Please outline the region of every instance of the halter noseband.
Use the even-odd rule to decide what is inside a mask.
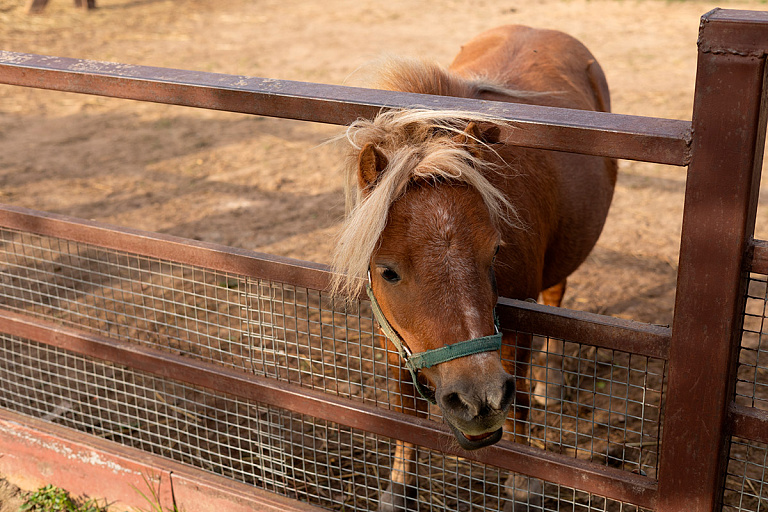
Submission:
[[[373,313],[383,332],[396,348],[400,356],[411,375],[414,384],[420,395],[431,403],[436,404],[434,393],[418,381],[418,369],[429,368],[437,364],[477,353],[500,350],[502,343],[502,334],[499,328],[498,318],[494,315],[496,333],[488,336],[466,340],[450,345],[413,354],[404,341],[386,319],[374,295],[371,284],[370,271],[369,274],[369,281],[365,288],[370,300]]]

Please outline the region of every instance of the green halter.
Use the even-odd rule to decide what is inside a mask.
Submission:
[[[370,282],[370,275],[366,290],[371,302],[372,311],[383,332],[396,348],[400,356],[411,374],[414,385],[422,397],[434,404],[436,403],[434,393],[418,381],[418,369],[429,368],[437,364],[477,353],[500,350],[502,343],[502,334],[499,328],[498,320],[495,316],[495,323],[496,333],[489,336],[467,340],[419,353],[413,354],[399,334],[394,330],[385,317],[374,295]]]

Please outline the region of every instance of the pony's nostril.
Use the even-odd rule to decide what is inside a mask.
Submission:
[[[502,398],[499,409],[504,410],[511,406],[515,400],[516,388],[515,381],[514,377],[510,377],[506,379],[503,385],[503,391]]]
[[[506,412],[514,404],[516,388],[515,378],[511,376],[502,379],[493,383],[487,382],[478,387],[455,385],[441,393],[438,393],[438,404],[447,412],[455,417],[470,421],[480,418]]]
[[[443,408],[450,411],[455,415],[463,416],[468,420],[470,420],[478,415],[479,409],[477,405],[473,405],[471,401],[462,396],[461,392],[450,392],[444,394],[440,400],[441,404]]]
[[[451,408],[457,408],[462,406],[461,400],[458,393],[454,392],[455,393],[449,393],[444,396],[442,402],[447,406]]]

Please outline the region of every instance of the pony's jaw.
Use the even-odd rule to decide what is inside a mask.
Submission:
[[[483,435],[477,436],[466,435],[453,425],[447,421],[448,425],[452,431],[457,442],[462,448],[468,451],[472,451],[492,445],[498,442],[503,437],[503,427]]]

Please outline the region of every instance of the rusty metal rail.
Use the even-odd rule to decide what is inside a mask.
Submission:
[[[425,447],[532,476],[557,482],[601,495],[651,508],[655,507],[656,480],[623,471],[509,442],[503,442],[476,453],[468,454],[451,442],[452,434],[448,429],[432,421],[418,418],[378,407],[334,397],[324,392],[312,390],[208,363],[192,360],[186,357],[92,335],[44,321],[0,310],[0,323],[6,333],[144,371],[159,376],[173,379],[300,413],[311,411],[312,416],[388,437],[395,431],[401,440]]]
[[[178,105],[334,124],[348,124],[357,119],[374,117],[381,109],[421,107],[431,109],[451,109],[481,112],[510,122],[521,129],[512,132],[510,142],[518,145],[684,166],[689,160],[690,122],[529,105],[467,99],[268,79],[103,62],[0,51],[0,83]]]
[[[320,290],[328,289],[331,277],[330,269],[325,265],[177,237],[170,235],[142,231],[7,205],[0,205],[0,226],[45,236],[53,236],[76,242],[92,244],[102,248],[124,251],[165,260],[244,276],[261,277],[266,276],[286,284]],[[542,336],[561,338],[598,347],[634,353],[658,359],[665,359],[668,352],[671,332],[668,327],[645,324],[629,320],[508,299],[500,299],[499,317],[507,325],[515,325],[519,330]]]

